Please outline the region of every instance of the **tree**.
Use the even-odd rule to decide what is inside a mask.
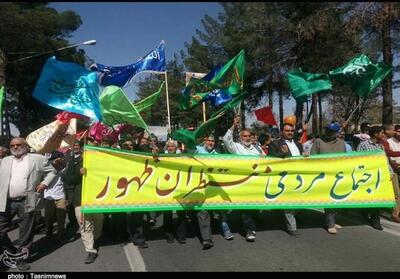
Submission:
[[[356,6],[350,18],[351,27],[359,32],[361,30],[365,33],[364,38],[365,41],[372,41],[374,44],[377,39],[381,42],[381,47],[376,47],[372,50],[379,53],[382,53],[384,63],[393,68],[393,53],[399,50],[400,44],[400,36],[398,30],[400,26],[400,6],[398,3],[390,2],[364,2]],[[383,82],[382,88],[383,92],[382,120],[384,124],[393,124],[393,95],[392,97],[393,84],[398,86],[398,82],[393,82],[393,74],[391,73]],[[398,71],[400,67],[396,66],[393,70]]]
[[[56,55],[57,59],[73,62],[83,65],[85,60],[83,51],[77,51],[74,49],[68,49],[61,52],[40,56],[33,59],[23,61],[19,63],[13,62],[19,58],[31,55],[32,52],[37,53],[53,50],[69,45],[67,38],[80,26],[82,22],[79,16],[71,11],[67,11],[59,13],[54,9],[47,7],[47,4],[42,2],[32,3],[17,2],[13,3],[6,2],[0,4],[0,17],[3,21],[0,25],[0,53],[4,52],[7,63],[5,69],[5,86],[7,89],[7,112],[10,117],[11,122],[15,124],[22,136],[25,136],[34,130],[48,123],[51,119],[58,111],[46,105],[40,103],[32,97],[34,87],[38,79],[45,61],[52,55]]]

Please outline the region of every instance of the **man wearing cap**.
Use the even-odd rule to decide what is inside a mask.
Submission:
[[[45,221],[47,229],[46,238],[53,238],[53,221],[55,216],[57,223],[57,231],[56,240],[60,242],[64,240],[65,234],[66,205],[63,181],[62,180],[62,172],[65,168],[64,154],[58,151],[54,151],[48,155],[50,159],[48,159],[56,170],[56,176],[53,180],[44,191],[45,215]]]
[[[281,128],[282,129],[281,138],[273,141],[269,146],[269,156],[276,157],[285,158],[295,156],[299,156],[303,155],[303,148],[302,144],[294,140],[295,127],[295,123],[289,121],[290,123],[284,122]],[[286,224],[287,229],[287,233],[292,236],[296,237],[298,236],[297,227],[294,210],[285,210],[284,213]]]
[[[56,172],[45,157],[41,155],[28,153],[29,147],[24,138],[13,138],[10,143],[10,150],[12,155],[6,157],[1,161],[0,168],[0,241],[3,247],[9,248],[12,253],[16,253],[17,249],[11,242],[7,234],[7,232],[13,218],[18,214],[20,219],[18,223],[19,229],[19,236],[18,243],[20,252],[23,250],[29,252],[34,236],[35,213],[42,196],[44,190],[56,176]],[[24,258],[17,260],[17,268],[22,271],[27,271],[30,267]]]
[[[340,132],[341,128],[340,124],[333,122],[326,127],[325,131],[325,135],[315,140],[312,146],[310,154],[318,154],[333,153],[346,152],[346,148],[345,143],[343,139],[338,138],[338,133]],[[330,209],[325,209],[325,216],[327,229],[329,233],[333,234],[337,234],[337,229],[342,227],[336,224],[335,223],[335,216],[338,210]]]

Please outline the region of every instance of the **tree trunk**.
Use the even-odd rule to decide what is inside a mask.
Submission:
[[[392,3],[385,2],[383,5],[383,9],[387,17],[383,25],[382,30],[382,46],[384,63],[392,68],[393,65],[393,58],[391,44],[392,43],[390,33],[390,15],[391,11],[390,11]],[[385,79],[382,86],[383,92],[383,111],[382,118],[383,124],[393,124],[392,95],[392,72],[391,72]]]
[[[272,75],[271,73],[269,80],[268,78],[267,87],[268,97],[269,105],[271,108],[272,111],[273,109],[273,84]]]
[[[280,91],[278,92],[279,96],[279,119],[280,123],[283,123],[284,114],[283,107],[283,93]]]
[[[295,114],[297,121],[297,125],[301,124],[303,121],[303,113],[304,103],[299,103],[297,100],[296,103],[296,109]]]
[[[317,133],[318,127],[317,128],[318,123],[318,119],[317,104],[317,96],[318,95],[314,94],[312,96],[312,108],[311,106],[312,112],[312,131],[315,135]]]
[[[322,106],[322,99],[321,95],[318,95],[318,101],[319,117],[319,134],[321,135],[323,130],[322,123],[323,125],[322,121],[323,119]]]

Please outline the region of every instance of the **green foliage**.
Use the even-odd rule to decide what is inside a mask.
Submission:
[[[47,7],[47,4],[43,2],[29,3],[17,2],[14,3],[6,2],[0,4],[0,17],[2,21],[0,25],[0,50],[4,52],[8,62],[6,66],[6,87],[8,91],[6,107],[12,122],[17,126],[22,136],[25,136],[34,130],[50,122],[58,111],[36,101],[32,96],[34,87],[38,79],[45,61],[52,55],[56,55],[57,59],[77,63],[83,65],[85,61],[84,52],[72,48],[55,53],[51,51],[71,44],[66,38],[82,24],[81,18],[72,11],[67,11],[59,13],[54,9]],[[27,60],[15,63],[16,59],[48,51],[48,54],[37,57]]]

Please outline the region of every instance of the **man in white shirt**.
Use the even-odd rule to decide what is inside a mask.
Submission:
[[[233,142],[233,132],[238,126],[240,122],[240,116],[235,116],[233,124],[228,130],[223,138],[224,145],[229,152],[233,154],[248,155],[259,155],[264,154],[262,150],[257,149],[253,144],[251,138],[251,133],[249,130],[245,129],[242,130],[239,135],[240,137],[240,142]]]
[[[42,193],[55,177],[55,169],[50,165],[45,157],[39,154],[34,154],[28,153],[29,147],[24,138],[13,138],[10,143],[10,149],[12,156],[8,156],[1,160],[0,167],[0,242],[3,247],[7,247],[13,253],[17,252],[16,248],[11,242],[7,234],[10,225],[13,218],[18,214],[20,220],[19,224],[19,238],[18,242],[20,251],[27,251],[28,253],[32,243],[34,235],[35,211],[41,199]],[[30,267],[27,263],[26,259],[19,259],[17,262],[17,268],[21,271],[27,271]]]
[[[228,130],[223,138],[224,145],[229,152],[233,154],[246,155],[265,155],[262,150],[258,150],[252,143],[250,130],[244,129],[239,133],[240,139],[239,143],[233,141],[233,134],[234,130],[238,128],[240,121],[240,116],[236,116],[234,119],[233,124]],[[255,240],[256,236],[255,229],[255,225],[253,220],[251,216],[252,211],[242,211],[241,216],[242,226],[245,232],[245,237],[247,241],[252,242]]]
[[[56,169],[57,175],[48,187],[44,190],[45,206],[45,221],[47,229],[46,238],[53,238],[53,223],[54,217],[56,217],[57,223],[57,231],[56,240],[60,242],[64,240],[65,234],[66,205],[66,203],[64,188],[64,184],[62,180],[62,173],[65,168],[64,154],[62,152],[54,151],[49,154],[49,160],[54,168]]]

